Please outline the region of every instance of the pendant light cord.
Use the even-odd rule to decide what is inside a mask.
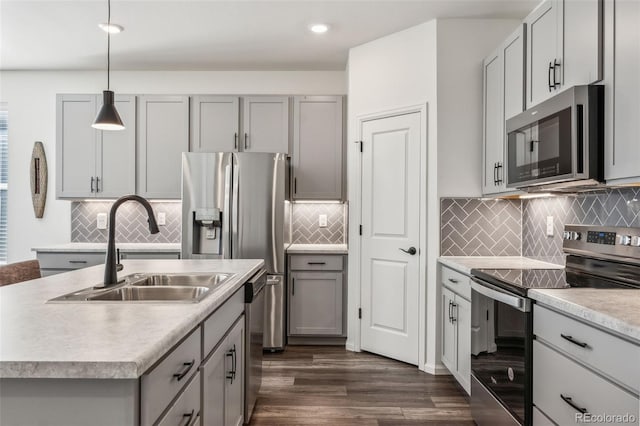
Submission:
[[[110,90],[110,33],[111,32],[107,31],[108,38],[107,51],[107,90]],[[108,19],[107,23],[108,29],[110,26],[110,0],[108,0]]]

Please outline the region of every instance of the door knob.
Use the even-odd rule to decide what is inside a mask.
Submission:
[[[415,247],[411,247],[407,250],[400,248],[400,250],[411,255],[415,255],[417,252],[416,248]]]

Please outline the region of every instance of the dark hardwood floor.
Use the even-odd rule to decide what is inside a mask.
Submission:
[[[368,353],[354,353],[339,347],[317,346],[289,346],[283,353],[265,354],[262,387],[250,425],[374,425],[385,426],[418,425],[475,425],[470,416],[468,396],[451,376],[433,376],[419,371],[416,367]]]

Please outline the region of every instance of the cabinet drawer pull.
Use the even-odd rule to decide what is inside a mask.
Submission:
[[[565,403],[566,403],[579,412],[585,414],[589,411],[585,408],[583,408],[578,406],[573,402],[571,397],[565,396],[561,394],[560,395],[560,396]]]
[[[72,264],[85,264],[88,262],[85,260],[69,260],[68,262]]]
[[[187,362],[183,363],[183,371],[178,372],[172,375],[179,381],[182,380],[188,373],[192,368],[195,363],[195,359],[190,362]]]
[[[572,336],[563,334],[560,334],[562,338],[574,344],[583,348],[587,348],[590,346],[586,343],[575,340]]]
[[[326,265],[326,262],[308,262],[308,265]]]
[[[459,280],[452,278],[448,278],[448,281],[455,284],[459,283]]]
[[[452,302],[451,303],[452,313],[451,318],[451,322],[454,323],[457,321],[456,313],[455,313],[454,309],[456,309],[458,305],[456,303]]]
[[[190,426],[196,424],[192,422],[193,418],[194,420],[195,410],[193,410],[189,413],[184,413],[183,415],[183,419],[180,423],[179,426]]]

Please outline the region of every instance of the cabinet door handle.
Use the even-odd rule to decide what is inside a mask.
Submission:
[[[297,178],[294,178],[294,194],[297,194]]]
[[[326,265],[326,262],[308,262],[308,265]]]
[[[235,377],[236,373],[235,368],[235,344],[234,347],[227,352],[226,355],[227,357],[231,357],[232,361],[232,367],[231,372],[230,370],[225,378],[230,379],[232,385],[233,384]]]
[[[562,333],[560,334],[562,338],[574,344],[583,348],[587,348],[590,346],[586,343],[575,340],[572,336],[563,334]]]
[[[232,359],[233,365],[233,370],[234,378],[237,372],[237,355],[236,346],[234,343],[232,351],[233,355],[233,361]]]
[[[93,193],[94,191],[94,178],[93,176],[91,177],[90,192]]]
[[[85,264],[88,262],[85,260],[69,260],[68,262],[72,264]]]
[[[196,424],[192,422],[192,418],[194,420],[195,410],[193,410],[189,413],[184,413],[183,415],[183,419],[180,423],[179,426],[190,426]]]
[[[248,147],[248,134],[246,133],[244,133],[244,149],[247,149]]]
[[[553,66],[553,87],[554,89],[559,86],[560,86],[560,81],[556,82],[556,67],[559,68],[560,68],[560,64],[557,59],[554,59]]]
[[[292,296],[295,295],[295,278],[292,278]]]
[[[578,406],[573,402],[571,397],[565,396],[561,394],[560,395],[561,399],[566,403],[579,412],[583,414],[587,413],[589,411],[585,408],[583,408]]]
[[[100,178],[98,177],[96,177],[96,191],[95,191],[96,193],[100,192]]]
[[[452,278],[448,278],[448,281],[455,284],[459,283],[459,280]]]
[[[172,375],[179,381],[182,380],[188,373],[191,370],[195,363],[195,359],[190,362],[187,362],[183,363],[183,370],[178,372]]]
[[[448,311],[449,321],[451,324],[452,320],[451,308],[452,306],[452,301],[449,301],[449,307]]]
[[[550,93],[555,86],[555,76],[554,67],[552,63],[553,62],[549,62],[548,75],[548,89]],[[554,84],[552,85],[551,81],[551,77],[552,71],[554,74]]]
[[[234,133],[234,149],[238,149],[238,133],[236,133],[238,132]]]
[[[497,163],[494,163],[493,176],[493,181],[495,187],[497,184]]]
[[[452,302],[451,306],[452,310],[451,320],[453,324],[454,323],[457,321],[457,307],[458,305],[453,302]],[[453,310],[455,309],[456,311]]]

